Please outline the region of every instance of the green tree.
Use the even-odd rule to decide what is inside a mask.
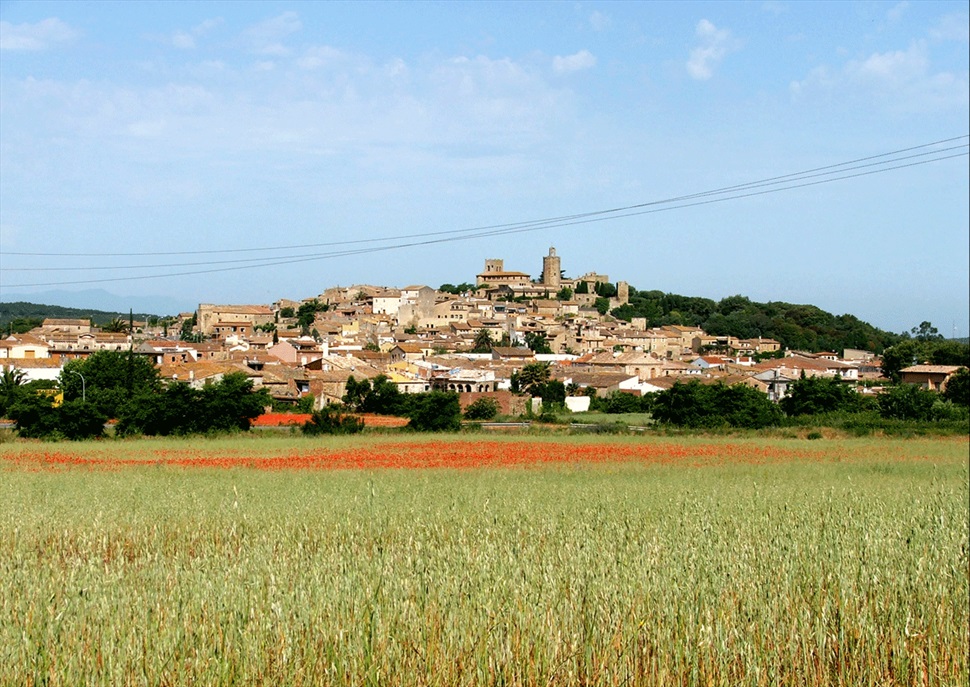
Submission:
[[[358,382],[353,375],[349,376],[345,386],[345,392],[342,398],[342,402],[351,409],[358,410],[360,409],[366,396],[371,390],[371,385],[369,380],[365,379]]]
[[[527,363],[517,375],[518,387],[521,392],[532,395],[538,395],[538,391],[539,387],[550,379],[551,375],[551,371],[549,363],[543,362]]]
[[[129,331],[129,322],[120,317],[116,317],[106,323],[102,324],[100,328],[103,332],[114,333],[125,333]]]
[[[943,397],[955,404],[965,406],[970,406],[970,369],[966,368],[962,368],[952,375],[948,380],[942,392]]]
[[[68,439],[79,440],[99,437],[103,435],[105,422],[109,419],[97,410],[95,406],[80,400],[66,401],[59,407],[53,409],[56,416],[57,432]]]
[[[863,409],[863,400],[854,389],[842,382],[840,377],[831,378],[818,376],[807,378],[804,374],[789,387],[787,395],[780,402],[782,410],[789,416],[810,415],[831,412],[855,412]]]
[[[490,334],[486,329],[482,328],[476,332],[473,343],[472,352],[475,353],[488,353],[491,351],[494,344]]]
[[[610,301],[608,297],[597,297],[594,302],[594,306],[597,311],[600,315],[605,315],[609,311]]]
[[[16,422],[18,435],[24,438],[42,438],[55,435],[57,431],[57,415],[56,410],[53,406],[53,398],[47,395],[33,394],[27,394],[7,409],[7,416]]]
[[[652,403],[653,418],[660,422],[694,428],[734,427],[743,428],[761,428],[779,424],[782,411],[761,392],[745,385],[727,386],[721,383],[703,385],[695,380],[688,383],[678,383],[669,389],[655,394]]]
[[[499,403],[495,399],[488,397],[480,397],[470,404],[464,411],[464,417],[469,420],[476,420],[485,421],[493,419],[500,411]]]
[[[205,385],[201,391],[201,413],[205,423],[205,431],[249,431],[253,419],[263,413],[264,409],[272,404],[267,390],[263,389],[256,390],[252,379],[242,372],[225,374],[218,382]]]
[[[542,400],[544,410],[552,410],[564,407],[566,396],[566,389],[563,381],[550,379],[534,388],[535,392]]]
[[[253,381],[242,372],[226,374],[217,382],[205,385],[202,389],[195,389],[185,382],[173,382],[160,392],[140,394],[123,407],[119,416],[118,433],[125,435],[141,433],[148,435],[185,435],[198,433],[248,431],[252,420],[259,416],[270,403],[270,398],[265,389],[254,390]]]
[[[584,281],[580,281],[576,286],[575,293],[578,294],[589,294],[589,288],[588,283]]]
[[[417,431],[433,432],[444,431],[458,431],[461,426],[461,409],[458,394],[451,392],[432,391],[414,395],[409,405],[407,415],[410,419],[408,427]]]
[[[197,324],[197,315],[194,314],[190,317],[182,322],[180,333],[180,339],[184,341],[196,341],[199,336],[195,334],[194,330]]]
[[[123,436],[142,434],[153,436],[184,435],[205,431],[204,419],[200,412],[201,392],[193,388],[185,381],[170,382],[161,392],[145,392],[137,396],[124,406],[119,413],[116,432]]]
[[[110,418],[117,417],[121,407],[131,399],[143,393],[157,392],[161,387],[158,371],[151,360],[147,357],[130,352],[112,351],[96,351],[86,358],[71,360],[65,366],[59,378],[59,383],[66,401],[84,398],[95,406],[99,412]]]
[[[556,299],[563,301],[570,301],[573,296],[573,291],[568,287],[563,286],[556,295]]]
[[[0,373],[0,417],[6,416],[7,410],[15,404],[23,397],[25,392],[26,374],[21,370],[11,367],[4,367]]]
[[[929,321],[923,321],[917,327],[913,327],[911,330],[912,335],[919,341],[927,341],[943,339],[944,337],[939,333],[937,328],[933,326]]]
[[[548,344],[546,334],[543,332],[527,332],[524,336],[527,347],[531,349],[534,353],[543,354],[551,354],[552,350]]]
[[[929,421],[934,419],[934,406],[939,398],[937,393],[912,384],[904,384],[890,388],[879,395],[878,400],[880,415],[885,418],[902,420]]]
[[[607,282],[597,282],[594,289],[595,293],[599,296],[608,299],[616,296],[617,290],[614,284]]]

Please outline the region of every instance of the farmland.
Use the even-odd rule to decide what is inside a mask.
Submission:
[[[640,437],[604,438],[388,435],[312,441],[297,437],[0,444],[0,684],[95,684],[602,685],[967,684],[970,586],[968,555],[968,443],[966,438],[805,440],[725,437]]]

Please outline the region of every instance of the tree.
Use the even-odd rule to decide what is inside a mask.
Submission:
[[[540,362],[526,364],[517,375],[518,385],[521,392],[533,395],[538,395],[538,388],[551,378],[551,372],[549,363]]]
[[[568,287],[562,287],[556,295],[556,299],[563,301],[568,301],[572,299],[573,295],[573,291]]]
[[[565,405],[566,393],[566,388],[562,381],[550,379],[534,388],[534,393],[542,399],[544,409],[549,409],[555,407],[562,407]]]
[[[675,425],[696,428],[710,428],[724,426],[743,428],[760,428],[778,424],[781,418],[781,411],[763,393],[751,387],[740,385],[727,386],[721,383],[703,385],[695,380],[688,383],[678,383],[669,389],[655,394],[652,403],[652,415],[657,421]]]
[[[924,421],[932,420],[934,416],[933,409],[939,397],[937,393],[913,384],[902,384],[883,392],[878,398],[879,411],[882,417],[890,419]]]
[[[264,389],[255,390],[253,381],[244,372],[234,372],[224,375],[218,382],[205,385],[202,389],[201,403],[202,417],[205,424],[205,431],[249,431],[252,420],[260,415],[271,402],[268,392]]]
[[[191,317],[183,321],[180,332],[180,339],[184,341],[195,341],[198,335],[193,332],[197,324],[197,315],[193,314]]]
[[[461,426],[461,409],[458,395],[453,392],[431,391],[413,396],[406,415],[411,419],[407,427],[419,431],[458,431]]]
[[[345,393],[342,400],[347,406],[359,412],[401,416],[406,414],[408,407],[408,398],[385,375],[378,375],[372,381],[368,380],[357,382],[352,376],[348,378]]]
[[[966,368],[962,368],[952,375],[948,380],[942,392],[942,396],[946,399],[957,405],[970,406],[970,369]]]
[[[473,402],[464,410],[464,417],[469,420],[491,420],[498,414],[500,409],[499,404],[495,399],[487,397],[480,397]]]
[[[131,399],[143,393],[154,393],[161,388],[158,371],[151,360],[147,357],[130,352],[110,351],[96,351],[86,358],[68,361],[58,379],[66,401],[84,398],[95,406],[99,412],[109,418],[117,417],[121,407]]]
[[[120,317],[116,317],[100,326],[103,332],[114,333],[124,333],[129,331],[129,323]]]
[[[97,410],[92,404],[79,400],[64,402],[60,407],[54,408],[56,416],[57,432],[68,439],[77,440],[99,437],[103,435],[105,422],[109,419]]]
[[[862,398],[853,389],[842,382],[840,377],[831,378],[818,376],[807,378],[804,374],[789,387],[787,395],[780,402],[782,410],[789,416],[806,415],[843,411],[854,412],[862,409]]]
[[[360,409],[364,399],[371,390],[371,385],[369,380],[365,379],[359,382],[352,375],[349,376],[345,386],[345,392],[342,398],[343,403],[353,409]]]
[[[589,294],[589,287],[588,283],[584,281],[580,281],[576,286],[575,293],[578,294]]]
[[[24,385],[26,381],[26,374],[21,370],[11,367],[3,369],[0,373],[0,417],[5,416],[8,409],[18,402],[24,396]]]
[[[486,329],[482,328],[476,332],[473,343],[472,352],[475,353],[488,353],[491,351],[494,344],[490,334]]]
[[[552,350],[547,342],[546,334],[543,332],[527,332],[524,336],[527,347],[531,349],[533,352],[541,354],[551,354]]]
[[[41,438],[53,435],[57,430],[57,418],[52,397],[45,395],[29,394],[21,398],[7,410],[7,416],[16,422],[19,436],[26,438]]]
[[[607,282],[596,282],[594,290],[598,296],[609,299],[616,296],[617,290],[614,284]]]
[[[169,383],[162,392],[148,392],[138,395],[123,407],[118,416],[117,434],[124,436],[139,434],[154,436],[185,435],[205,431],[199,407],[201,400],[201,393],[183,380]]]
[[[201,389],[195,389],[185,382],[173,382],[160,392],[140,394],[123,407],[119,416],[118,433],[124,435],[141,433],[149,435],[182,435],[215,432],[248,431],[252,420],[259,416],[270,403],[269,396],[265,389],[255,390],[251,379],[241,372],[227,374],[219,381],[205,386]]]
[[[610,301],[608,297],[597,297],[594,302],[594,306],[600,315],[605,315],[609,311]]]
[[[944,338],[932,324],[928,321],[922,321],[920,325],[911,329],[911,333],[917,340],[922,341],[938,340]]]

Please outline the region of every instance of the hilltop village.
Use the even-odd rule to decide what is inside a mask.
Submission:
[[[685,378],[752,386],[777,401],[784,397],[787,385],[802,375],[838,376],[849,383],[881,376],[877,361],[866,351],[807,353],[781,350],[778,340],[711,336],[698,327],[673,325],[648,328],[645,319],[617,320],[607,313],[629,300],[629,285],[623,281],[612,283],[608,275],[591,272],[567,279],[555,248],[550,248],[537,279],[524,272],[506,270],[503,259],[487,259],[474,282],[436,289],[422,284],[391,288],[363,285],[330,288],[310,299],[254,305],[200,304],[197,311],[156,323],[135,322],[130,331],[110,332],[93,327],[88,320],[49,319],[32,331],[0,340],[0,359],[5,367],[21,369],[28,379],[57,379],[65,362],[100,350],[131,351],[154,360],[163,379],[186,381],[198,387],[232,372],[245,372],[257,387],[266,388],[278,404],[295,403],[310,393],[316,408],[342,400],[349,377],[359,380],[385,375],[405,393],[447,389],[461,393],[463,406],[483,395],[495,397],[505,412],[520,412],[525,401],[509,392],[513,374],[531,362],[549,362],[552,379],[560,380],[573,392],[566,404],[573,410],[585,410],[593,389],[600,396],[619,391],[639,395],[660,391]]]

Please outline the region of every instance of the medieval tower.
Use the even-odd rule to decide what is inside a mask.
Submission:
[[[556,251],[554,247],[550,247],[548,256],[543,257],[542,285],[558,289],[561,282],[561,259],[556,255]]]

